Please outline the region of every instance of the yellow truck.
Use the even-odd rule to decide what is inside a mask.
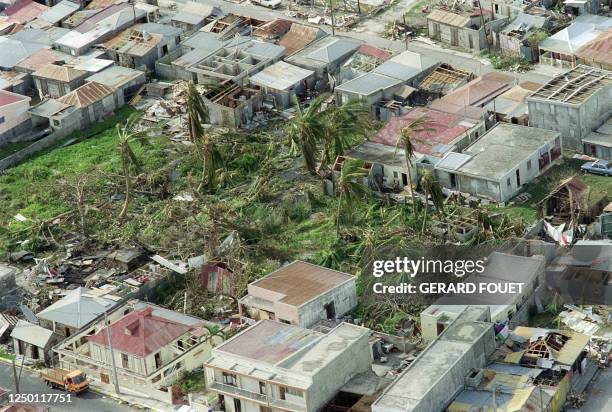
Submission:
[[[52,369],[46,369],[42,371],[40,375],[47,385],[55,388],[62,389],[67,392],[77,395],[88,390],[89,386],[86,374],[79,370],[66,371],[62,369],[54,368]]]

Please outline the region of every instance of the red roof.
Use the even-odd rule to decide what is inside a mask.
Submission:
[[[137,311],[128,314],[110,326],[110,330],[113,348],[121,352],[128,353],[141,357],[145,357],[151,354],[157,353],[160,349],[179,338],[192,329],[192,327],[152,315],[153,308],[147,306],[147,308]],[[94,335],[89,337],[89,341],[106,347],[108,346],[106,327]]]
[[[63,56],[57,52],[50,49],[43,48],[39,50],[33,54],[29,57],[19,62],[16,66],[23,68],[33,71],[37,71],[43,67],[50,63],[56,63],[64,60]]]
[[[412,142],[416,152],[423,154],[429,155],[437,153],[436,147],[440,145],[446,145],[450,144],[457,138],[461,136],[472,127],[471,124],[460,124],[463,120],[469,121],[460,116],[422,107],[410,110],[406,115],[392,118],[375,136],[370,139],[373,142],[390,146],[395,147],[402,130],[407,127],[418,118],[425,116],[428,120],[422,125],[421,129],[432,129],[414,132],[412,138]]]
[[[13,93],[2,90],[0,90],[0,107],[4,106],[28,99],[28,97]]]
[[[5,9],[5,15],[10,17],[15,20],[19,21],[21,23],[25,23],[35,19],[39,15],[43,12],[50,8],[49,7],[31,0],[17,0],[13,5]]]
[[[359,53],[377,58],[383,61],[386,61],[392,57],[391,53],[387,52],[383,50],[367,44],[362,44],[358,50],[358,54]]]
[[[603,64],[612,65],[612,29],[608,30],[608,31],[601,33],[598,37],[582,46],[575,54],[580,59],[597,62]]]

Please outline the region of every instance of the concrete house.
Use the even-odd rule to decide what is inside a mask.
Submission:
[[[219,408],[228,412],[254,412],[263,410],[272,411],[313,412],[321,410],[351,378],[370,369],[372,359],[368,341],[371,330],[351,324],[342,323],[325,334],[295,326],[267,320],[263,320],[213,349],[211,358],[205,363],[207,388],[218,396]]]
[[[583,139],[606,122],[612,115],[612,72],[587,66],[579,65],[569,72],[555,77],[527,98],[529,110],[530,125],[536,127],[560,132],[565,146],[577,150],[583,150]]]
[[[454,150],[460,151],[485,133],[484,122],[475,120],[457,115],[442,112],[423,107],[413,109],[401,116],[392,118],[373,136],[368,141],[373,144],[387,146],[385,159],[389,159],[390,155],[395,153],[395,149],[402,130],[418,119],[423,117],[427,119],[420,130],[413,132],[412,138],[416,158],[414,164],[416,165],[425,161],[431,164],[435,163],[447,153]],[[409,185],[407,169],[404,168],[403,153],[391,156],[391,163],[383,163],[381,158],[377,159],[368,159],[359,147],[349,153],[349,157],[354,157],[366,160],[378,166],[374,168],[374,176],[382,187],[401,189]],[[418,171],[414,169],[411,174],[415,184],[418,178]],[[370,145],[362,147],[367,150]]]
[[[541,42],[539,46],[540,53],[539,60],[540,63],[562,68],[571,69],[577,65],[577,58],[575,54],[579,49],[591,41],[595,39],[603,32],[612,28],[612,18],[598,15],[585,14],[577,17],[571,25],[558,32]]]
[[[118,108],[124,105],[123,94],[116,89],[94,82],[88,82],[71,92],[57,99],[58,102],[75,107],[80,115],[79,123],[81,128],[83,128],[90,124],[100,120]]]
[[[322,320],[335,319],[348,312],[356,306],[356,280],[354,276],[312,264],[300,261],[295,261],[248,285],[248,294],[238,302],[241,315],[254,320],[269,319],[302,327],[309,327]]]
[[[246,41],[239,42],[234,46],[223,46],[213,52],[206,55],[188,66],[187,70],[192,73],[198,84],[209,86],[216,86],[230,81],[236,84],[243,85],[248,84],[248,77],[260,71],[279,60],[284,54],[284,48],[275,44],[249,39]]]
[[[250,85],[259,86],[263,91],[265,95],[265,100],[278,109],[284,109],[293,105],[296,97],[299,99],[305,97],[308,91],[314,84],[314,71],[301,68],[290,64],[283,61],[279,61],[256,74],[250,77]]]
[[[533,94],[538,89],[543,85],[528,80],[514,86],[510,89],[498,96],[490,103],[484,107],[495,116],[496,121],[529,126],[529,116],[527,98]]]
[[[30,113],[33,127],[40,130],[49,127],[55,131],[64,130],[66,134],[80,128],[81,120],[80,110],[68,104],[62,103],[55,99],[47,99],[34,106],[30,109]]]
[[[422,337],[427,340],[433,340],[439,335],[469,306],[479,306],[488,307],[492,322],[506,322],[510,320],[513,325],[519,325],[529,320],[529,306],[534,305],[534,292],[536,288],[544,283],[546,262],[543,255],[536,255],[527,257],[498,252],[493,252],[486,260],[484,272],[472,275],[464,281],[475,283],[501,283],[524,282],[523,293],[508,294],[499,299],[498,295],[491,299],[487,296],[479,303],[474,296],[464,297],[457,295],[446,295],[441,298],[420,313]]]
[[[60,336],[56,334],[52,331],[24,320],[19,320],[10,335],[13,341],[14,351],[16,355],[21,355],[33,361],[41,361],[47,365],[52,359],[52,350],[53,345],[60,341]]]
[[[75,2],[68,0],[62,0],[54,5],[50,8],[38,16],[37,19],[44,21],[53,26],[59,26],[65,20],[80,9],[81,5],[77,2]]]
[[[305,69],[314,71],[316,76],[317,83],[314,87],[318,90],[323,90],[326,86],[329,80],[327,75],[334,75],[343,63],[358,50],[361,44],[354,40],[336,36],[328,36],[315,41],[304,48],[285,59],[285,61],[293,65],[301,67]]]
[[[86,82],[93,82],[115,89],[120,98],[119,102],[129,102],[137,91],[146,83],[146,77],[145,73],[141,71],[120,66],[111,66],[103,70],[90,76],[85,79]]]
[[[222,15],[221,10],[216,7],[192,1],[187,1],[182,6],[177,13],[172,16],[171,21],[172,26],[182,29],[186,35],[194,32],[201,28],[211,21],[214,16]]]
[[[74,90],[83,84],[85,78],[88,74],[87,72],[75,69],[67,66],[54,64],[51,63],[46,65],[32,74],[34,85],[38,93],[41,100],[45,98],[58,98]]]
[[[107,332],[111,337],[118,379],[121,387],[164,402],[171,403],[173,398],[172,391],[168,389],[183,373],[201,367],[210,354],[211,344],[206,338],[208,333],[205,326],[210,324],[202,320],[141,301],[131,301],[116,308],[108,315],[110,325],[106,325],[103,319],[89,325],[54,348],[59,357],[58,367],[69,370],[77,368],[82,370],[91,378],[109,384],[113,384],[112,364]]]
[[[154,69],[156,61],[163,56],[162,48],[163,44],[161,35],[138,31],[130,28],[103,43],[102,46],[109,58],[115,61],[117,65],[140,70]]]
[[[242,86],[231,81],[211,90],[202,96],[204,103],[208,110],[211,124],[219,125],[231,128],[238,128],[250,122],[257,111],[261,109],[263,101],[263,93],[258,86]]]
[[[461,153],[450,152],[435,165],[436,174],[442,187],[484,198],[496,202],[505,203],[521,191],[523,186],[546,171],[556,159],[560,158],[562,153],[561,138],[558,132],[504,123],[499,123]]]
[[[463,311],[439,336],[420,353],[417,357],[382,393],[372,405],[372,412],[418,412],[443,411],[447,406],[464,387],[464,378],[471,369],[485,366],[488,358],[496,349],[494,330],[487,307],[474,307],[470,306]]]
[[[0,91],[0,147],[19,138],[22,134],[27,133],[31,128],[31,123],[30,116],[28,112],[30,104],[31,98],[29,97],[1,90]]]
[[[82,328],[110,311],[118,302],[107,297],[95,295],[87,288],[80,287],[67,292],[65,296],[40,312],[36,314],[41,326],[54,332],[65,338],[69,337]]]
[[[449,10],[437,8],[427,15],[427,21],[429,37],[433,39],[449,45],[466,49],[477,50],[482,50],[487,48],[487,31],[497,32],[507,23],[508,18],[504,17],[497,19],[493,19],[491,10],[475,8],[468,10]]]
[[[372,105],[380,101],[393,99],[395,92],[404,85],[413,86],[417,84],[435,69],[440,62],[436,60],[408,50],[389,59],[371,71],[339,85],[334,88],[337,100],[343,104],[352,101],[361,101],[368,105]]]
[[[604,124],[594,131],[592,132],[582,139],[583,150],[585,154],[606,160],[612,161],[612,115]]]
[[[498,33],[494,33],[499,49],[503,54],[520,56],[532,62],[537,62],[539,57],[537,45],[530,44],[528,40],[530,35],[536,30],[541,29],[547,29],[550,25],[550,18],[546,16],[541,16],[529,14],[521,12],[517,17],[502,30]]]

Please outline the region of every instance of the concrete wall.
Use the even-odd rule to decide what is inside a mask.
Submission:
[[[3,159],[0,159],[0,171],[1,171],[13,166],[25,158],[29,156],[45,149],[54,144],[65,137],[74,130],[59,130],[33,143],[27,147]]]
[[[303,305],[298,309],[299,315],[299,326],[307,328],[321,320],[326,319],[326,313],[324,307],[327,304],[333,302],[337,317],[343,315],[352,309],[357,305],[356,290],[356,280],[352,279],[351,281],[347,282],[332,290]]]
[[[336,395],[340,388],[346,384],[351,378],[358,374],[366,371],[371,368],[371,355],[369,343],[369,334],[364,334],[361,338],[355,341],[335,358],[320,370],[316,374],[313,378],[313,384],[309,389],[307,393],[307,403],[309,412],[319,410]]]
[[[0,107],[0,145],[4,144],[3,138],[7,137],[15,133],[11,130],[20,126],[30,118],[28,111],[30,103],[30,98],[26,98],[11,104],[4,105]]]
[[[46,97],[53,98],[59,98],[81,86],[84,82],[85,73],[81,78],[76,79],[71,82],[65,82],[33,76],[34,84],[39,94],[40,99],[42,100]]]
[[[29,117],[22,122],[9,129],[4,131],[5,132],[0,133],[0,147],[5,144],[13,142],[26,141],[31,138],[32,122]]]
[[[583,151],[581,139],[600,126],[612,115],[612,86],[608,85],[597,90],[580,105],[576,105],[555,101],[549,101],[532,98],[528,98],[529,124],[531,126],[560,132],[564,142],[564,147],[579,151]]]

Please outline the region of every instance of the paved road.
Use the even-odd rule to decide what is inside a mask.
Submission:
[[[612,368],[608,368],[600,371],[593,382],[588,386],[587,391],[588,395],[587,400],[581,409],[581,412],[605,412],[612,411]]]
[[[103,396],[92,391],[86,393],[78,396],[72,396],[72,402],[63,404],[49,405],[52,412],[60,411],[65,412],[117,412],[140,411],[137,409],[119,404],[114,400]],[[37,374],[24,370],[21,377],[20,384],[20,392],[23,394],[48,394],[63,393],[62,391],[51,389],[46,386],[39,378]],[[0,386],[10,389],[14,391],[14,383],[12,369],[10,365],[0,363]]]
[[[405,41],[395,41],[381,37],[378,33],[382,32],[384,28],[384,17],[393,20],[397,14],[401,15],[401,9],[409,9],[415,0],[401,0],[399,3],[383,14],[360,23],[354,28],[349,31],[336,30],[337,34],[367,42],[373,46],[399,52],[406,50]],[[408,50],[428,55],[444,62],[480,75],[490,72],[495,71],[488,60],[470,53],[448,49],[432,43],[428,39],[409,41]],[[251,16],[258,19],[267,20],[274,18],[282,18],[296,21],[300,21],[287,15],[290,13],[284,9],[272,10],[247,2],[237,3],[221,0],[199,0],[203,2],[218,7],[224,11],[238,14]],[[535,69],[527,73],[514,73],[498,71],[513,76],[519,81],[531,80],[535,82],[544,83],[551,79],[560,70],[547,66],[537,65]],[[158,2],[163,9],[170,0],[159,0]],[[324,30],[331,33],[331,26],[319,25]]]

